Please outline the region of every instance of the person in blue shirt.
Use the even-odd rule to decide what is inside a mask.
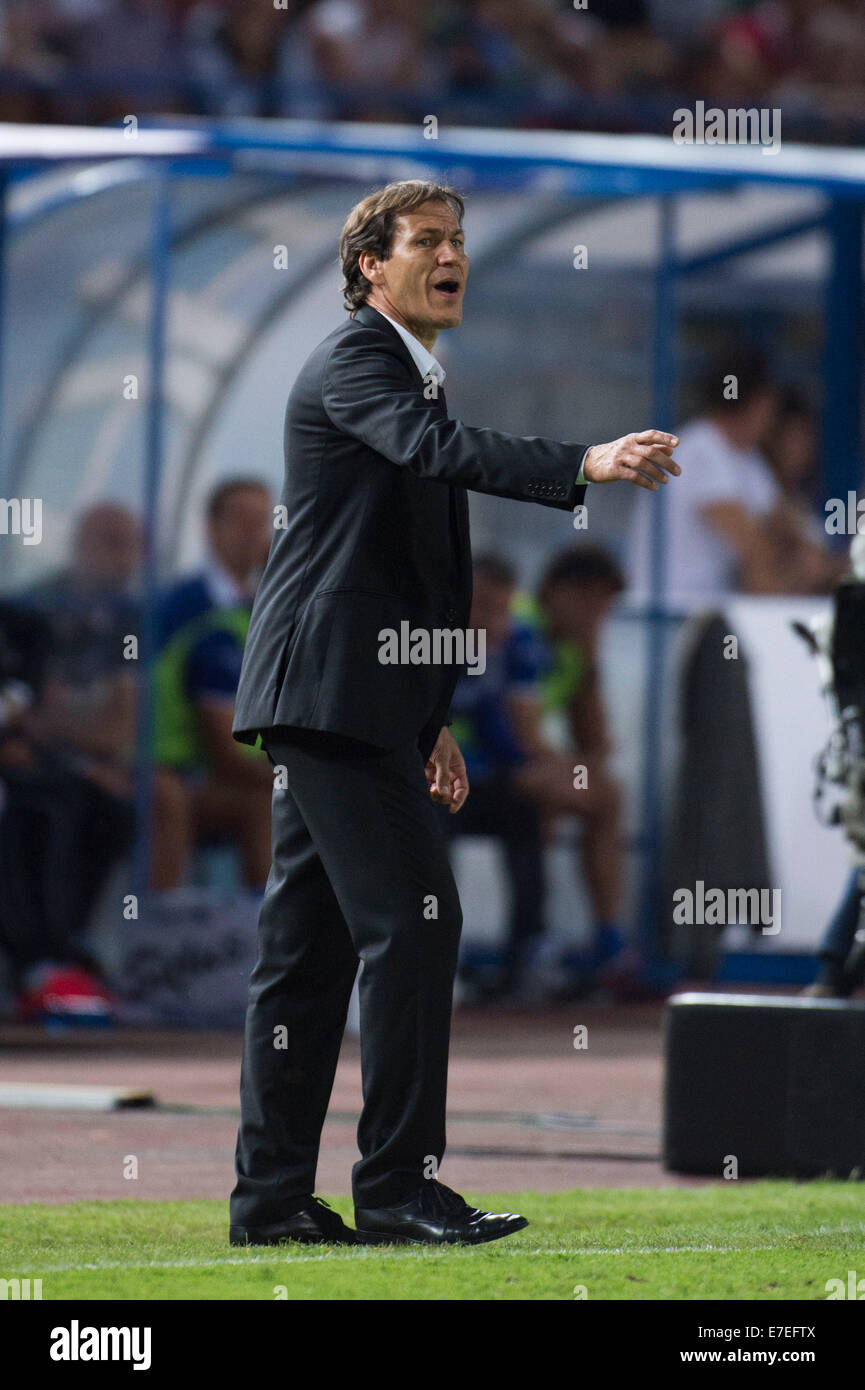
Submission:
[[[461,677],[452,704],[453,732],[464,753],[475,807],[451,832],[497,835],[504,845],[513,894],[503,972],[492,992],[515,990],[544,927],[544,846],[558,817],[578,817],[583,827],[578,852],[594,916],[592,937],[587,949],[566,952],[562,964],[568,976],[566,991],[590,989],[598,973],[626,960],[626,943],[619,921],[622,877],[621,790],[607,767],[611,745],[599,680],[598,651],[602,625],[625,582],[614,560],[598,547],[582,545],[556,555],[542,578],[537,599],[517,593],[515,570],[500,557],[483,556],[476,560],[471,627],[486,628],[486,673]]]
[[[621,789],[608,764],[613,747],[600,680],[600,646],[602,630],[615,601],[625,586],[624,576],[614,558],[600,546],[581,544],[567,548],[554,557],[542,576],[536,600],[518,605],[550,645],[551,660],[542,678],[537,700],[515,709],[523,742],[537,751],[536,765],[522,779],[552,815],[576,815],[581,821],[580,862],[594,916],[592,938],[587,949],[569,952],[563,961],[573,977],[570,986],[580,991],[600,972],[631,970],[638,963],[628,947],[620,923],[623,870]],[[546,731],[551,725],[558,731],[557,755],[548,748]]]
[[[511,905],[501,968],[489,979],[463,962],[463,977],[473,983],[481,996],[497,997],[518,987],[532,945],[544,929],[544,840],[541,812],[535,798],[515,788],[514,775],[531,761],[516,732],[509,705],[513,694],[533,695],[549,655],[530,625],[515,621],[510,609],[517,579],[512,566],[499,556],[485,555],[473,560],[474,584],[470,627],[485,630],[485,668],[481,674],[460,676],[451,704],[451,731],[463,754],[472,791],[458,817],[442,817],[448,834],[491,835],[502,841],[511,889]]]
[[[850,871],[840,900],[827,927],[818,952],[820,964],[816,980],[801,992],[807,997],[847,999],[865,984],[865,946],[856,940],[862,914],[862,888],[859,869],[855,868]]]

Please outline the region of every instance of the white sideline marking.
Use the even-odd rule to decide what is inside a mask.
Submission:
[[[94,1111],[110,1111],[126,1104],[151,1104],[154,1099],[152,1093],[127,1087],[25,1082],[21,1083],[2,1082],[0,1086],[0,1108],[72,1109]]]
[[[134,1264],[123,1262],[90,1262],[41,1268],[43,1274],[67,1272],[168,1269],[202,1269],[215,1267],[266,1264],[299,1264],[342,1261],[381,1257],[385,1250],[383,1246],[369,1246],[312,1255],[258,1255],[246,1257],[216,1257],[210,1260],[153,1261]],[[648,1255],[687,1253],[753,1253],[780,1250],[781,1246],[743,1247],[721,1247],[708,1244],[703,1245],[668,1247],[568,1248],[564,1247],[525,1250],[509,1248],[500,1254],[514,1257],[559,1255],[575,1257],[622,1255]],[[399,1246],[386,1249],[388,1254],[417,1258],[439,1257],[445,1253],[467,1252],[479,1247],[457,1246],[423,1247]]]

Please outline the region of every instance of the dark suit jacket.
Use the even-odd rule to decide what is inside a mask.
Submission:
[[[512,436],[449,419],[442,390],[435,400],[399,334],[377,310],[365,305],[313,350],[290,391],[285,422],[285,479],[281,500],[287,515],[286,527],[276,530],[254,605],[235,708],[234,736],[253,743],[257,734],[280,726],[298,726],[343,734],[389,749],[416,737],[425,758],[445,722],[459,667],[380,663],[380,631],[408,621],[412,628],[467,628],[471,601],[471,562],[466,489],[569,510],[582,501],[585,489],[575,484],[586,445]]]

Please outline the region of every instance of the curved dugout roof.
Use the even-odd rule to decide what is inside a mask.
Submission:
[[[188,524],[212,475],[211,449],[216,431],[257,345],[282,321],[279,414],[292,373],[291,348],[306,350],[316,325],[340,318],[335,236],[349,204],[379,179],[437,173],[471,191],[473,275],[521,247],[537,258],[544,246],[569,236],[577,194],[582,212],[612,198],[676,191],[716,199],[712,218],[699,217],[680,250],[700,256],[723,235],[741,235],[781,214],[804,228],[818,227],[825,196],[865,199],[865,153],[786,146],[770,156],[757,147],[676,145],[662,138],[473,130],[447,131],[430,141],[414,128],[252,121],[215,124],[196,122],[140,127],[133,139],[124,130],[0,125],[0,162],[8,174],[6,330],[3,357],[4,495],[42,496],[49,511],[44,530],[60,539],[71,515],[103,495],[141,506],[149,362],[152,178],[155,167],[170,170],[172,234],[164,391],[167,406],[158,531],[164,564],[173,565],[190,550]],[[247,457],[237,456],[235,472],[256,472],[273,450],[274,420],[254,421]],[[17,547],[12,582],[26,581],[30,568],[56,562],[57,543],[36,554]],[[741,184],[772,188],[774,215],[757,188],[736,199],[714,196]],[[659,234],[653,223],[643,245],[643,261],[656,260]],[[287,266],[274,268],[273,247],[287,245]],[[618,226],[628,221],[624,203],[609,214]]]
[[[468,128],[444,130],[431,140],[413,126],[250,119],[225,122],[199,120],[141,121],[133,139],[125,130],[7,124],[0,128],[0,162],[20,166],[64,161],[138,157],[169,159],[236,159],[245,154],[294,156],[292,168],[312,159],[320,173],[325,159],[332,173],[340,155],[351,157],[356,175],[358,159],[368,159],[370,167],[383,158],[392,170],[394,161],[401,158],[455,170],[465,161],[464,173],[476,184],[507,178],[517,183],[550,180],[550,171],[558,171],[568,192],[653,193],[748,181],[817,188],[836,196],[865,197],[865,151],[783,143],[770,154],[756,144],[675,144],[672,137],[675,121],[671,111],[671,138],[645,135],[617,135]]]

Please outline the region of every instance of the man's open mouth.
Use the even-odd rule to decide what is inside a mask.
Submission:
[[[461,286],[458,280],[454,279],[452,280],[444,280],[438,283],[433,286],[434,290],[454,299],[459,294]]]

